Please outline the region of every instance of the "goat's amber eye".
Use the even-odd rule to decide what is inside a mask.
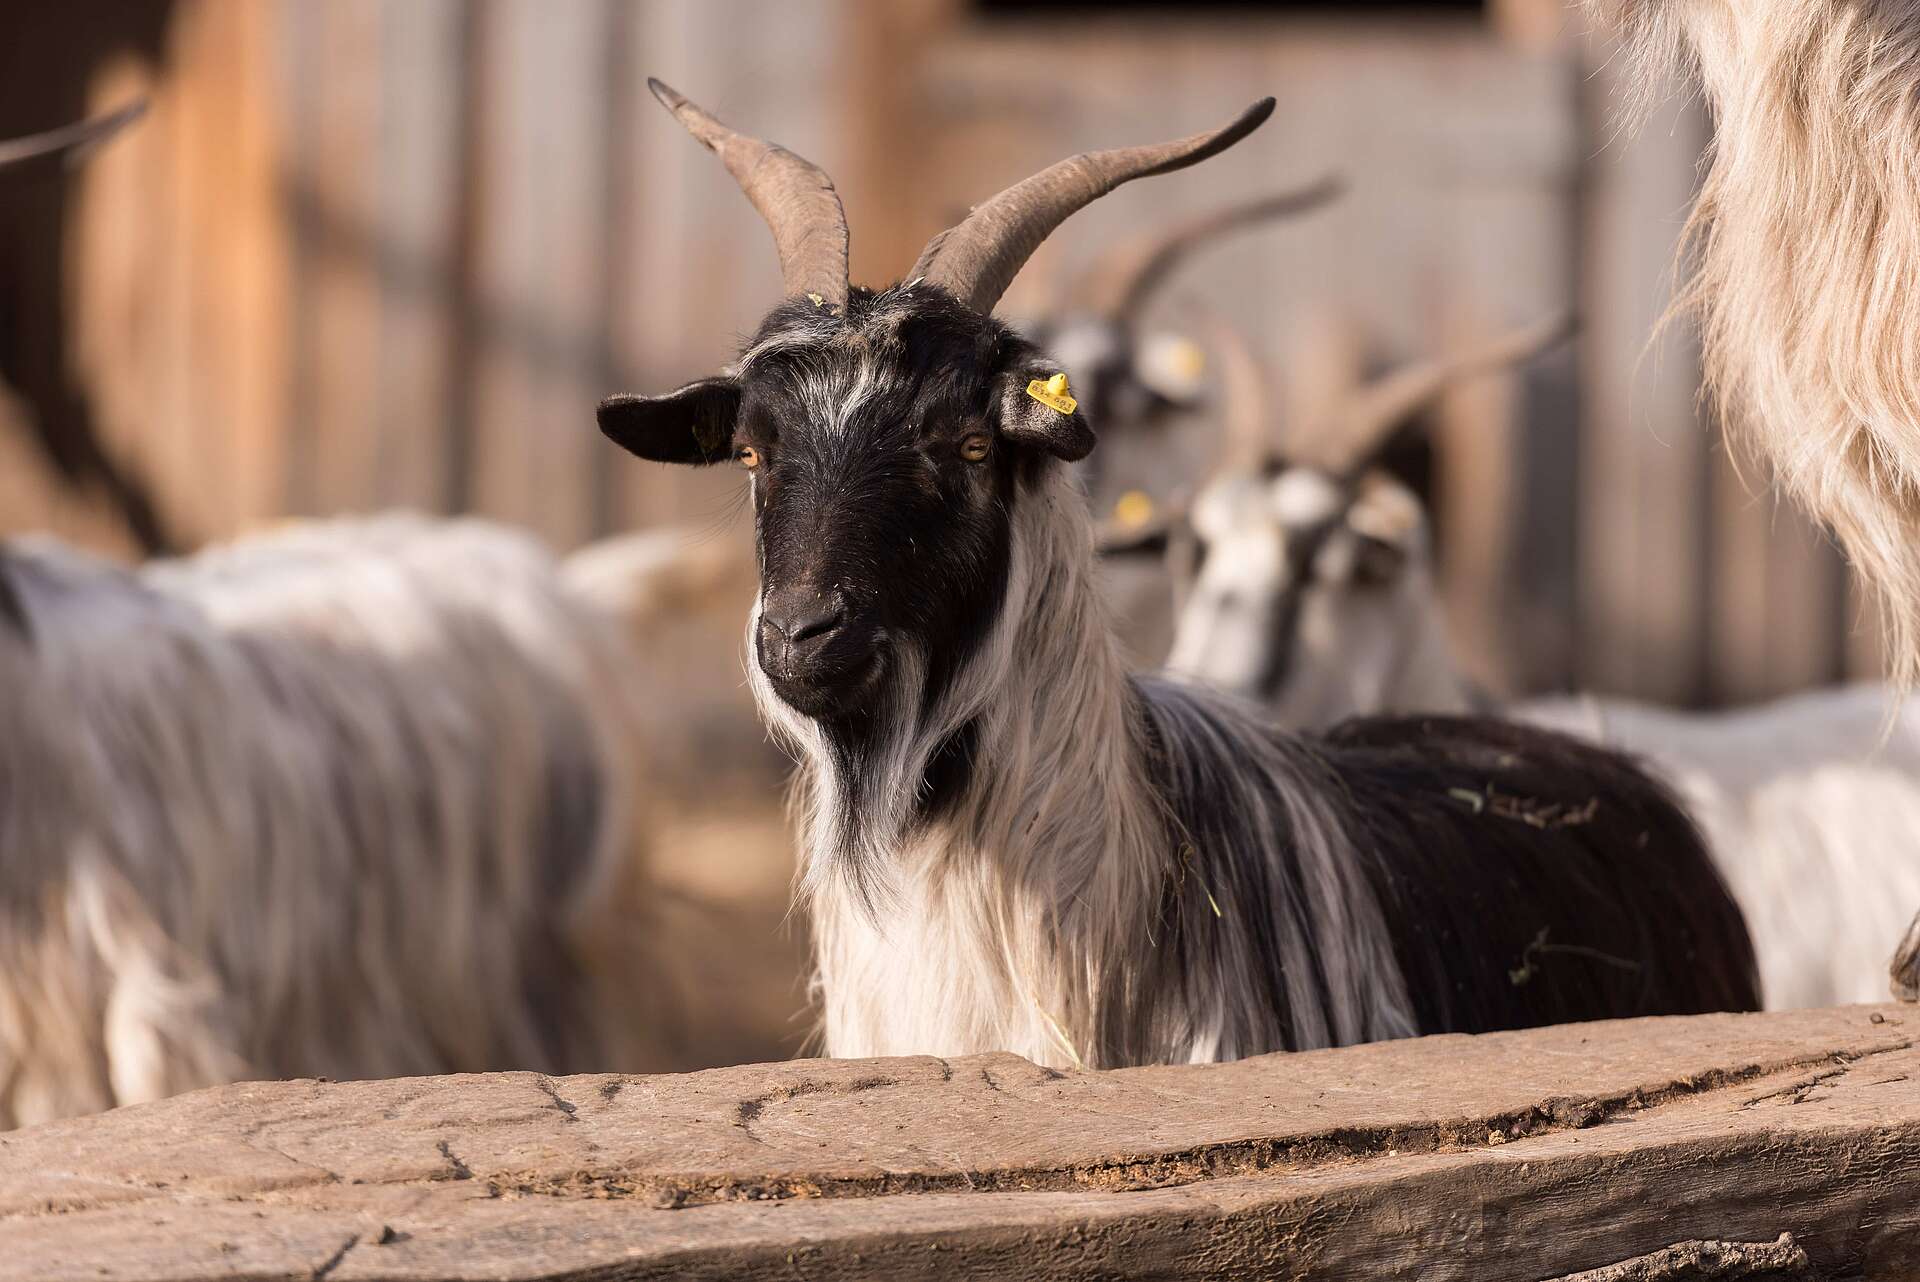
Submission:
[[[761,457],[758,451],[750,446],[741,446],[735,452],[735,458],[742,465],[750,470],[758,467],[761,461]]]
[[[991,444],[991,438],[985,433],[972,433],[963,438],[959,447],[959,452],[964,459],[970,462],[979,462],[987,457]]]

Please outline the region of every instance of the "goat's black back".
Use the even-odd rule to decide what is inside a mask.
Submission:
[[[1398,717],[1357,719],[1332,728],[1319,742],[1328,765],[1349,796],[1368,871],[1382,903],[1422,1033],[1477,1032],[1604,1018],[1755,1009],[1760,999],[1755,957],[1743,918],[1690,819],[1670,792],[1622,755],[1541,729],[1481,718]]]

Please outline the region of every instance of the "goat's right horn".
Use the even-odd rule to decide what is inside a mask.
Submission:
[[[1398,369],[1359,391],[1347,404],[1325,440],[1317,462],[1335,472],[1349,476],[1364,469],[1389,443],[1405,421],[1462,378],[1525,361],[1569,337],[1576,327],[1572,313],[1561,311],[1475,347]]]
[[[1276,102],[1271,96],[1253,104],[1227,127],[1172,142],[1083,153],[1055,164],[1005,190],[972,210],[963,221],[929,241],[909,275],[944,288],[981,313],[990,311],[1039,244],[1071,214],[1130,180],[1178,170],[1217,154],[1240,141],[1271,116]]]
[[[784,288],[788,296],[809,296],[826,305],[844,306],[848,295],[849,234],[843,206],[830,178],[821,168],[789,151],[730,128],[657,78],[648,78],[648,88],[695,138],[718,156],[771,229],[779,256]]]
[[[39,159],[64,154],[103,141],[144,114],[148,103],[141,99],[106,115],[36,134],[0,142],[0,170]]]
[[[1081,274],[1073,288],[1074,304],[1082,310],[1118,320],[1134,317],[1185,255],[1218,236],[1270,220],[1283,219],[1311,212],[1332,201],[1346,189],[1340,176],[1328,173],[1309,185],[1228,206],[1121,243],[1097,257]]]

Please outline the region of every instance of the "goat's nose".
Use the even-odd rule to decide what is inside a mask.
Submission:
[[[818,592],[806,589],[786,589],[769,594],[763,605],[760,626],[762,645],[790,664],[803,662],[820,649],[840,631],[847,617],[845,600],[838,592]]]

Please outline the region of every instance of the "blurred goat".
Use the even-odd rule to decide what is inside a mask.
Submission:
[[[245,1077],[378,1077],[507,1068],[571,1071],[618,1066],[625,1037],[646,1037],[624,967],[597,985],[582,960],[591,949],[632,947],[595,915],[634,856],[630,793],[640,772],[638,724],[623,692],[638,666],[613,627],[567,590],[552,559],[528,538],[481,522],[390,518],[299,524],[132,573],[39,539],[0,546],[0,698],[7,730],[0,743],[0,1124],[17,1125]]]
[[[1708,384],[1734,429],[1773,471],[1785,492],[1837,533],[1853,562],[1879,591],[1897,684],[1909,687],[1920,674],[1920,289],[1920,7],[1908,0],[1585,0],[1588,10],[1625,34],[1645,94],[1677,67],[1699,78],[1713,112],[1716,130],[1688,233],[1698,270],[1680,301],[1701,317]]]
[[[762,589],[749,623],[749,677],[764,715],[801,758],[802,886],[810,896],[827,1053],[838,1056],[1011,1050],[1042,1062],[1096,1066],[1205,1060],[1437,1031],[1471,1031],[1615,1015],[1743,1008],[1756,999],[1746,930],[1689,822],[1663,789],[1619,757],[1559,735],[1476,720],[1359,723],[1322,739],[1274,734],[1231,701],[1126,672],[1098,595],[1085,497],[1070,469],[1096,442],[1058,364],[991,314],[1030,252],[1075,210],[1130,180],[1183,168],[1230,148],[1272,114],[1268,98],[1224,128],[1167,144],[1084,153],[1006,189],[932,240],[904,282],[873,291],[849,283],[847,223],[829,177],[795,154],[733,130],[658,81],[653,93],[727,167],[774,231],[784,292],[729,370],[660,396],[616,395],[600,405],[601,430],[641,458],[693,466],[737,462],[751,490]]]
[[[1175,567],[1189,578],[1170,667],[1186,678],[1257,701],[1288,727],[1321,728],[1353,716],[1491,710],[1453,664],[1435,583],[1427,519],[1416,496],[1370,464],[1420,397],[1392,394],[1391,386],[1428,395],[1487,359],[1416,365],[1356,399],[1345,430],[1302,451],[1318,462],[1287,463],[1274,455],[1256,403],[1229,405],[1242,465],[1210,479],[1193,501],[1185,534],[1197,547]],[[1920,901],[1920,714],[1904,714],[1884,747],[1887,691],[1866,686],[1787,698],[1764,707],[1714,714],[1684,713],[1616,699],[1543,699],[1509,706],[1509,715],[1643,756],[1687,799],[1753,931],[1768,1005],[1782,1008],[1877,1000],[1886,959],[1904,923],[1904,907]],[[1515,360],[1536,351],[1546,330],[1482,352]],[[1114,532],[1108,542],[1117,552],[1157,546],[1142,531]],[[1222,341],[1233,363],[1252,359],[1229,335]],[[1198,575],[1179,569],[1198,557]]]

